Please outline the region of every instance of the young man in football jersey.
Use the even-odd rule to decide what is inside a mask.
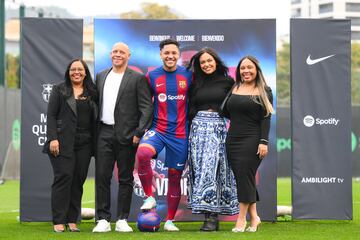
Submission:
[[[183,67],[176,64],[180,56],[179,42],[171,39],[167,39],[159,43],[160,51],[160,57],[163,62],[162,66],[148,72],[147,77],[153,94],[154,104],[154,116],[152,126],[143,137],[137,150],[138,168],[138,172],[140,180],[147,198],[141,208],[144,211],[149,210],[157,206],[152,189],[152,181],[153,175],[150,162],[154,155],[158,155],[165,146],[166,152],[165,166],[168,167],[168,190],[167,195],[168,211],[166,221],[164,228],[167,231],[179,231],[173,222],[179,203],[181,196],[181,192],[180,181],[187,157],[188,143],[188,124],[187,120],[188,98],[188,92],[192,79],[192,73]]]

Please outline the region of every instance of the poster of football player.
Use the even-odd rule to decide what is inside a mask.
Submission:
[[[108,19],[95,19],[94,28],[95,74],[100,71],[111,66],[111,60],[109,56],[113,44],[117,42],[125,42],[129,47],[131,52],[129,67],[145,74],[163,64],[159,55],[159,42],[165,39],[170,38],[179,41],[181,56],[177,64],[186,66],[191,57],[199,50],[204,47],[210,47],[216,50],[229,68],[229,74],[235,79],[235,70],[239,60],[246,55],[253,55],[260,61],[265,78],[272,90],[274,97],[274,108],[276,108],[276,23],[274,19],[211,20],[130,20]],[[271,123],[269,153],[265,161],[259,167],[257,177],[257,186],[261,200],[258,204],[258,210],[263,220],[276,220],[276,178],[277,174],[276,149],[276,114],[272,116]],[[167,169],[164,165],[165,154],[163,150],[152,162],[154,176],[153,185],[157,203],[157,210],[160,216],[164,218],[167,209],[166,202],[167,189],[168,185]],[[187,208],[187,178],[186,167],[181,182],[182,197],[175,219],[179,221],[194,221],[202,218],[192,214]],[[135,169],[135,178],[133,199],[132,203],[130,221],[134,221],[143,202],[144,195]],[[115,169],[112,190],[112,201],[115,201],[117,188]],[[230,216],[224,216],[221,220],[235,220]]]

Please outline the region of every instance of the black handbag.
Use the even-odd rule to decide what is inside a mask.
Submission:
[[[230,97],[235,86],[235,84],[234,84],[227,94],[225,98],[221,104],[219,108],[219,115],[222,117],[228,118],[230,117],[230,113],[228,111],[226,107],[227,102]]]

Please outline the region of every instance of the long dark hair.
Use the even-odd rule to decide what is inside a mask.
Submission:
[[[216,65],[216,67],[215,74],[221,76],[228,76],[228,71],[229,71],[228,67],[227,67],[219,56],[214,49],[207,47],[205,47],[195,54],[191,59],[188,64],[187,69],[193,71],[194,83],[194,87],[193,91],[196,91],[197,89],[202,87],[204,83],[206,78],[208,75],[204,73],[200,66],[200,57],[205,53],[207,53],[213,57],[215,61]]]
[[[77,61],[81,62],[85,70],[86,75],[83,81],[83,93],[78,97],[90,97],[97,98],[97,93],[95,85],[91,76],[91,74],[88,66],[84,60],[76,58],[76,59],[71,60],[69,64],[67,66],[64,77],[65,81],[65,84],[67,88],[67,91],[65,95],[69,96],[73,93],[71,80],[70,77],[70,69],[72,64]]]
[[[202,70],[200,66],[200,57],[205,53],[207,53],[213,57],[216,63],[216,68],[215,72],[219,75],[227,76],[228,74],[228,68],[221,59],[214,49],[208,47],[204,47],[206,48],[203,48],[192,57],[187,67],[188,71],[190,68],[193,72],[195,78],[202,78],[207,75]]]
[[[259,62],[254,56],[248,55],[242,58],[241,58],[237,66],[236,71],[236,79],[235,83],[237,88],[244,82],[241,77],[240,72],[241,63],[246,59],[250,60],[255,66],[257,72],[255,82],[255,87],[258,88],[260,97],[260,103],[254,96],[253,99],[254,101],[264,106],[264,107],[266,111],[266,116],[270,115],[269,114],[274,112],[272,105],[269,100],[266,90],[269,89],[269,88],[266,82],[261,68]]]
[[[189,111],[188,115],[190,120],[196,115],[196,109],[195,105],[196,101],[196,95],[198,90],[203,87],[206,82],[206,79],[210,77],[215,77],[219,78],[219,76],[224,78],[228,76],[228,68],[221,59],[214,49],[207,47],[203,48],[194,55],[193,55],[188,64],[187,69],[193,71],[193,83],[191,86],[189,94],[190,96],[189,107]],[[203,72],[200,66],[200,58],[204,53],[208,53],[210,55],[214,58],[216,64],[216,68],[215,72],[209,75]]]

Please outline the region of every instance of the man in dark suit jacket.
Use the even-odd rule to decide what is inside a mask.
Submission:
[[[132,228],[127,224],[127,220],[130,210],[133,187],[133,173],[136,149],[140,139],[152,122],[153,108],[150,88],[144,75],[128,68],[128,61],[130,57],[130,52],[129,47],[125,44],[121,42],[114,44],[111,53],[112,67],[97,74],[96,79],[96,83],[99,94],[99,127],[97,148],[96,169],[96,201],[97,225],[92,232],[106,232],[111,231],[110,220],[110,185],[115,162],[117,162],[119,187],[118,192],[116,231],[125,232],[132,232]]]

